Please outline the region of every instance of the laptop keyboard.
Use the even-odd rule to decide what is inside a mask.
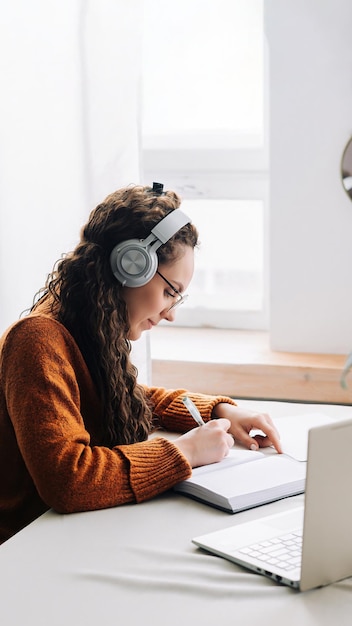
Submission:
[[[302,530],[297,530],[286,534],[253,544],[239,550],[240,553],[257,559],[261,561],[265,564],[275,565],[287,571],[299,568],[301,563],[302,541]]]

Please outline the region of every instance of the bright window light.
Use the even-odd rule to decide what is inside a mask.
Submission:
[[[251,310],[261,309],[263,297],[263,203],[257,200],[184,200],[181,207],[191,217],[199,232],[200,246],[195,255],[196,270],[189,291],[191,297],[187,303],[187,307],[205,307],[211,309],[232,310],[230,309]]]
[[[231,133],[240,134],[250,133],[262,137],[263,130],[263,0],[152,0],[144,0],[143,90],[143,135],[156,137],[180,134],[208,134],[211,141],[213,134]]]
[[[144,0],[144,21],[141,125],[143,181],[146,185],[155,180],[164,183],[166,188],[175,190],[183,199],[182,207],[190,216],[199,230],[201,246],[196,252],[196,269],[189,291],[191,297],[177,313],[176,325],[239,328],[265,328],[268,323],[267,247],[266,234],[268,198],[268,153],[265,108],[265,54],[262,0]]]

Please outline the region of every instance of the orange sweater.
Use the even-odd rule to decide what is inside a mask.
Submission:
[[[101,407],[89,372],[76,343],[65,327],[50,315],[32,314],[13,325],[0,340],[0,543],[5,540],[50,508],[63,513],[91,510],[147,500],[168,489],[191,474],[191,468],[187,460],[173,443],[161,437],[130,445],[120,445],[110,449],[101,445],[99,434]],[[151,400],[154,413],[164,429],[181,432],[194,428],[195,424],[180,399],[186,390],[168,390],[157,388],[146,388],[146,392]],[[190,393],[205,421],[210,419],[213,406],[222,401],[233,403],[232,399]]]

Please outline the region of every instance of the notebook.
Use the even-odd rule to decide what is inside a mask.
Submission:
[[[299,462],[282,454],[278,454],[273,450],[262,452],[232,449],[224,460],[218,463],[200,467],[193,470],[191,477],[175,485],[173,490],[230,513],[235,513],[280,499],[303,493],[305,488],[306,463]]]
[[[303,591],[332,583],[352,575],[352,504],[351,491],[352,469],[352,419],[311,428],[308,435],[308,451],[306,488],[303,505],[287,511],[274,514],[194,538],[193,543],[203,549],[282,583]],[[287,564],[289,551],[294,553],[292,565]]]
[[[277,454],[273,448],[267,448],[260,451],[252,451],[239,448],[235,446],[222,461],[194,469],[191,477],[175,485],[174,490],[188,496],[231,513],[235,513],[304,492],[305,487],[308,433],[310,427],[332,422],[332,418],[318,413],[282,418],[278,424],[284,454]]]

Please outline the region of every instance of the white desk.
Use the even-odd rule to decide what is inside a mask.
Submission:
[[[189,626],[272,625],[280,620],[284,626],[332,626],[350,626],[352,618],[352,578],[311,592],[301,593],[279,585],[261,576],[248,572],[229,562],[198,550],[190,541],[193,536],[293,506],[303,497],[291,498],[233,516],[170,492],[150,502],[101,511],[62,516],[50,511],[0,547],[0,621],[3,626],[92,626],[123,623],[129,626]],[[351,407],[245,402],[250,406],[266,406],[273,416],[319,411],[339,417],[349,417],[352,413]]]

